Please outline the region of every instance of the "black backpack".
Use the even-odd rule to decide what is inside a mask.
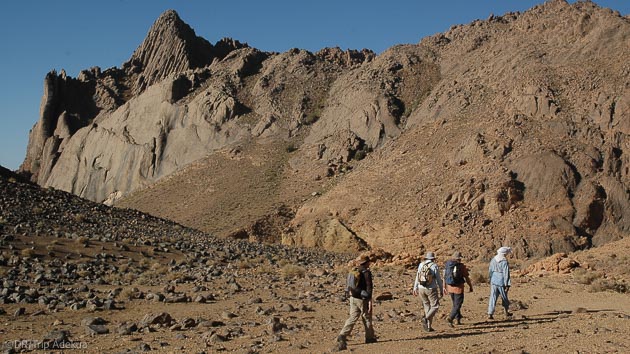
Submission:
[[[445,265],[445,280],[446,284],[451,285],[460,285],[465,283],[465,280],[463,276],[463,264],[455,260],[448,260]]]

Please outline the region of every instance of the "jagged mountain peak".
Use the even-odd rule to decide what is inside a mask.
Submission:
[[[158,18],[152,26],[142,44],[138,47],[124,67],[130,75],[135,75],[132,91],[136,94],[141,92],[149,86],[162,80],[170,74],[209,65],[216,58],[222,58],[233,50],[246,46],[235,40],[220,40],[215,47],[204,38],[197,36],[194,30],[180,18],[175,10],[167,10]]]

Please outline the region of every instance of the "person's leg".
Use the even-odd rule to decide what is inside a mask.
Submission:
[[[449,322],[452,322],[453,319],[457,318],[458,311],[457,306],[456,294],[452,293],[450,293],[450,297],[452,301],[452,306],[451,311],[448,318]]]
[[[498,291],[499,291],[497,286],[491,284],[490,295],[489,299],[488,310],[487,312],[490,317],[494,314],[496,303],[497,298],[499,294]]]
[[[376,341],[375,333],[374,333],[372,317],[372,313],[368,311],[369,309],[369,301],[364,299],[362,307],[362,319],[365,331],[365,343],[372,343]]]
[[[450,316],[451,320],[455,320],[456,319],[459,321],[461,318],[461,308],[463,304],[464,296],[463,292],[462,294],[452,294],[453,302],[453,309]]]
[[[438,290],[436,289],[429,289],[428,296],[430,303],[430,309],[429,311],[426,315],[427,320],[429,329],[433,328],[432,327],[431,325],[433,317],[435,316],[439,308],[439,301]]]
[[[429,312],[431,307],[430,302],[430,300],[428,294],[427,289],[422,288],[419,290],[419,294],[422,302],[424,313],[424,317],[427,317],[427,313]]]
[[[463,305],[464,301],[464,293],[463,291],[460,295],[460,301],[458,309],[457,317],[456,318],[458,326],[460,323],[461,325],[461,320],[463,317],[461,313],[461,309]]]
[[[502,303],[504,310],[505,315],[509,317],[509,316],[513,315],[509,312],[509,304],[510,304],[507,293],[504,287],[498,287],[499,289],[499,293],[501,297]]]
[[[355,297],[350,297],[350,306],[349,317],[346,321],[343,328],[339,334],[339,338],[340,337],[344,339],[350,334],[355,324],[360,316],[362,311],[361,307],[363,301],[359,299],[353,298]]]
[[[428,289],[423,288],[419,288],[419,295],[421,299],[423,307],[424,314],[421,320],[423,325],[424,329],[428,331],[429,329],[427,317],[427,315],[429,312],[431,307],[430,304],[430,300],[428,294],[429,294]]]

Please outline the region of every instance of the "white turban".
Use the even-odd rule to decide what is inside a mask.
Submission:
[[[499,248],[497,252],[497,254],[508,254],[512,252],[512,249],[509,247],[504,246],[500,248]]]

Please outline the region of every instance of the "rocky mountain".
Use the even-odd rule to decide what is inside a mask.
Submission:
[[[338,330],[347,318],[347,300],[344,295],[347,256],[318,250],[223,239],[133,210],[105,206],[53,188],[40,188],[0,166],[0,319],[6,324],[2,329],[2,352],[9,353],[77,349],[82,353],[131,353],[151,351],[208,352],[260,352],[281,353],[299,351],[326,353],[333,351]],[[510,292],[512,319],[497,314],[494,320],[487,320],[487,296],[489,288],[485,278],[487,263],[468,263],[475,287],[464,308],[464,320],[454,328],[447,326],[446,311],[441,310],[435,320],[436,333],[421,331],[422,310],[418,300],[410,295],[416,264],[392,262],[391,255],[373,251],[366,253],[374,262],[374,320],[379,342],[368,345],[371,352],[414,352],[418,347],[437,351],[467,349],[480,352],[489,349],[531,352],[544,346],[559,350],[602,352],[630,346],[628,334],[630,304],[627,300],[627,268],[629,263],[630,237],[593,249],[568,255],[559,253],[535,263],[513,258],[513,286]],[[355,331],[349,342],[349,350],[366,350],[362,331]]]
[[[418,44],[394,46],[383,53],[326,48],[316,53],[295,49],[282,53],[263,52],[228,38],[213,45],[201,38],[172,11],[165,12],[152,27],[143,43],[121,68],[85,70],[76,79],[52,71],[46,78],[40,118],[31,131],[28,152],[20,171],[39,184],[64,190],[91,200],[136,209],[222,236],[346,251],[377,247],[396,254],[417,254],[429,249],[446,255],[455,247],[468,254],[484,258],[500,244],[510,244],[519,258],[535,257],[601,245],[630,235],[630,63],[630,18],[592,3],[553,0],[524,12],[492,16],[421,40]]]

